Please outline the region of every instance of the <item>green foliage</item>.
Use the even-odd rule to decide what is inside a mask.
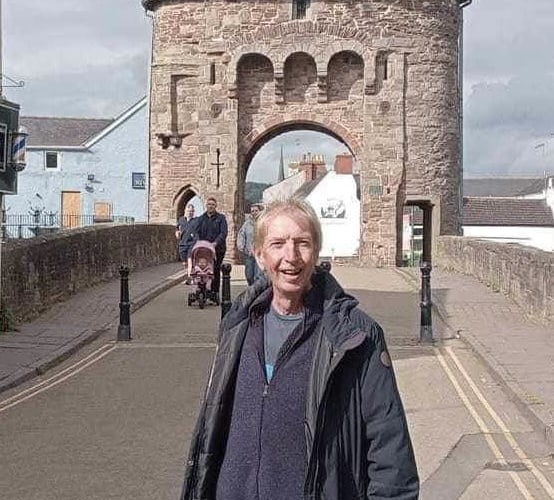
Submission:
[[[0,332],[4,332],[11,331],[15,330],[15,319],[11,311],[5,306],[3,301],[0,305]]]
[[[251,204],[261,202],[262,198],[263,191],[267,188],[271,186],[271,184],[267,183],[249,182],[251,181],[245,183],[245,199],[247,208]]]

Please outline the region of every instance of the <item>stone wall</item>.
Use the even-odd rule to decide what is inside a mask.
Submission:
[[[492,288],[507,295],[533,317],[547,323],[554,321],[554,253],[514,244],[495,243],[477,239],[444,236],[439,238],[435,249],[434,264],[443,269],[455,271],[474,276]]]
[[[64,300],[77,291],[104,281],[119,278],[119,266],[124,263],[132,270],[176,260],[176,245],[173,225],[157,225],[137,224],[126,226],[89,227],[25,240],[10,240],[2,246],[2,296],[7,308],[15,317],[17,321],[32,319],[56,303]]]
[[[354,156],[360,169],[361,191],[361,231],[360,260],[367,264],[382,260],[391,265],[401,256],[402,210],[405,200],[427,200],[436,204],[433,234],[459,234],[459,145],[458,38],[460,23],[459,0],[428,0],[422,3],[409,0],[324,0],[312,2],[305,19],[293,20],[291,0],[264,1],[260,0],[211,1],[185,0],[143,0],[143,4],[154,12],[154,23],[151,94],[151,174],[150,207],[151,221],[171,222],[182,205],[182,193],[217,197],[220,210],[229,216],[229,250],[244,213],[243,186],[251,159],[264,143],[283,132],[300,129],[320,130],[342,141]],[[217,186],[214,163],[217,148],[221,150],[221,183]]]

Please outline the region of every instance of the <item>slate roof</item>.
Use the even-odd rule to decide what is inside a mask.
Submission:
[[[464,197],[463,204],[463,225],[468,226],[472,225],[483,226],[531,226],[554,227],[554,217],[552,211],[544,199],[532,199],[497,197]]]
[[[322,180],[326,176],[324,175],[319,177],[314,180],[306,182],[299,188],[294,192],[294,198],[304,199],[311,193]]]
[[[482,178],[464,178],[463,185],[464,196],[475,197],[482,197],[489,196],[498,197],[523,196],[542,192],[545,188],[545,177],[524,178],[518,177],[484,177]]]
[[[51,117],[29,117],[21,116],[20,123],[26,127],[29,134],[27,144],[28,146],[73,147],[83,145],[87,140],[99,133],[113,122],[113,119],[93,119],[73,118]]]

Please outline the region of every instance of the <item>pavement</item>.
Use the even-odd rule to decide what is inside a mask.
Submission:
[[[436,327],[435,336],[438,345],[445,339],[461,339],[482,359],[497,380],[509,393],[513,402],[524,414],[531,424],[550,444],[554,444],[554,328],[539,323],[524,315],[520,308],[507,297],[490,289],[471,277],[439,270],[432,270],[432,290]],[[116,327],[119,321],[119,279],[82,291],[30,322],[19,325],[17,331],[0,334],[0,392],[6,391],[44,372],[70,356],[83,346]],[[375,269],[341,268],[341,273],[349,275],[349,288],[372,308],[384,315],[389,314],[387,319],[389,342],[397,346],[417,344],[418,303],[412,299],[408,308],[404,303],[394,306],[398,295],[410,288],[412,297],[416,297],[419,286],[419,271],[415,269]],[[182,266],[177,262],[134,271],[129,278],[129,282],[132,312],[183,280]],[[233,266],[232,280],[242,272],[242,266]],[[414,321],[413,329],[407,337],[405,324]]]
[[[44,372],[67,358],[79,349],[119,324],[120,281],[117,279],[82,290],[66,301],[59,303],[33,321],[17,325],[17,331],[0,333],[0,393],[16,386]],[[129,291],[132,313],[166,290],[183,281],[183,269],[181,263],[169,263],[132,272],[129,278]]]

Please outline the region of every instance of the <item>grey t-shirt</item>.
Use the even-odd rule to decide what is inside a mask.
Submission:
[[[281,349],[283,345],[295,328],[303,322],[304,316],[304,312],[293,315],[284,315],[280,314],[271,306],[269,310],[264,316],[264,349],[265,365],[267,381],[271,381],[276,363]]]

